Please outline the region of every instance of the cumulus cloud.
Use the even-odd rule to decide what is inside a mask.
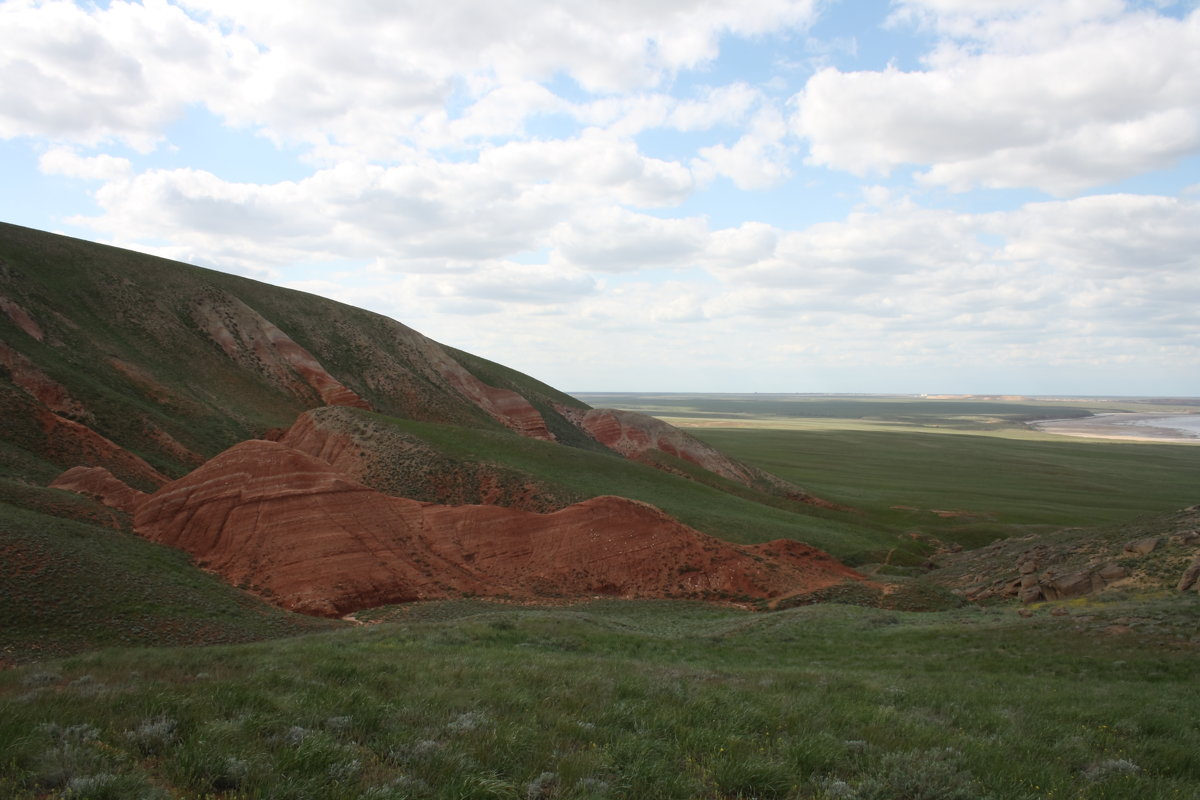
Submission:
[[[794,99],[793,131],[808,141],[810,162],[860,174],[887,173],[902,165],[928,165],[922,180],[957,191],[973,187],[1033,187],[1064,195],[1172,164],[1182,156],[1200,151],[1200,9],[1181,20],[1145,12],[1122,12],[1117,4],[1096,4],[1099,14],[1072,13],[1091,4],[983,5],[944,2],[906,4],[941,23],[937,30],[950,38],[928,58],[927,69],[844,72],[830,67],[817,73]]]
[[[747,190],[768,188],[778,184],[791,175],[789,164],[792,153],[792,147],[784,142],[787,126],[782,114],[774,108],[764,108],[757,113],[744,134],[731,147],[721,144],[700,149],[697,164],[701,173],[707,169],[731,179],[738,188]]]
[[[118,232],[123,241],[166,239],[207,255],[203,263],[240,269],[352,258],[378,261],[406,271],[446,271],[469,261],[485,261],[542,249],[554,240],[567,260],[603,270],[623,270],[661,264],[688,253],[687,237],[698,238],[703,222],[662,220],[622,209],[620,205],[653,206],[678,201],[691,190],[693,179],[686,167],[643,156],[632,143],[593,130],[576,139],[551,142],[512,142],[487,149],[476,162],[423,161],[387,166],[345,161],[298,181],[263,184],[230,182],[202,169],[152,170],[110,181],[94,193],[102,214],[73,220],[101,232]],[[46,169],[120,173],[121,161],[100,156],[86,161],[57,149],[46,156]]]
[[[186,103],[200,101],[218,86],[236,86],[240,72],[238,51],[246,49],[240,41],[224,39],[215,27],[196,22],[179,8],[160,1],[137,4],[115,2],[104,8],[85,8],[71,2],[16,0],[0,5],[0,29],[5,30],[5,45],[0,51],[0,70],[6,77],[0,85],[0,137],[33,136],[94,145],[108,140],[121,141],[141,151],[151,150],[165,126],[180,115]]]
[[[698,218],[665,219],[608,207],[559,225],[549,238],[559,261],[602,272],[622,272],[658,268],[680,268],[690,266],[705,245],[708,234],[706,221]]]
[[[77,3],[12,0],[0,4],[0,27],[13,34],[0,56],[0,138],[28,137],[42,174],[89,180],[97,211],[72,218],[117,244],[270,279],[389,313],[439,338],[546,376],[626,352],[645,352],[643,386],[690,368],[740,370],[747,353],[780,374],[799,366],[1086,362],[1092,358],[1200,359],[1193,309],[1200,298],[1200,206],[1195,195],[1077,194],[1175,163],[1200,149],[1200,10],[1173,16],[1114,0],[897,0],[888,23],[901,35],[919,30],[935,43],[913,69],[852,70],[854,46],[806,44],[823,64],[786,103],[779,88],[808,74],[775,62],[772,75],[733,79],[717,59],[724,36],[805,33],[821,4],[808,0],[697,0],[529,3],[449,0],[434,5],[207,0]],[[251,183],[176,161],[162,138],[175,120],[199,106],[227,128],[265,136],[303,158],[295,180]],[[1069,199],[982,211],[974,194],[963,200],[945,193],[983,187],[1040,189]],[[866,200],[846,215],[817,207],[807,188],[843,194],[830,207]],[[798,210],[766,208],[747,193],[770,188],[782,199]],[[872,175],[870,187],[845,174]]]
[[[128,159],[103,154],[95,156],[82,156],[70,148],[57,147],[44,152],[39,158],[38,164],[40,171],[46,174],[54,174],[90,180],[114,180],[123,178],[130,174],[132,166]]]
[[[112,139],[148,151],[188,105],[203,105],[231,125],[256,129],[276,140],[305,143],[321,158],[404,159],[414,151],[521,133],[526,116],[564,109],[569,104],[544,87],[557,76],[567,76],[589,94],[653,90],[682,70],[695,68],[716,58],[720,37],[808,27],[815,16],[813,0],[768,0],[749,7],[731,0],[683,0],[651,4],[622,0],[601,5],[580,0],[533,6],[527,3],[450,0],[436,4],[293,1],[245,4],[216,0],[114,2],[93,8],[64,0],[14,0],[0,5],[0,27],[8,33],[0,64],[6,79],[0,89],[0,137],[35,136],[93,145]],[[745,106],[747,90],[718,90],[712,99],[673,105],[661,122],[682,127],[712,124]]]

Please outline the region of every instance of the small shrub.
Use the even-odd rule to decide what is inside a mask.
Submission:
[[[526,796],[527,800],[541,800],[556,797],[558,793],[559,778],[557,773],[548,771],[542,773],[533,781],[528,784],[526,788]]]
[[[1140,767],[1132,762],[1125,759],[1107,759],[1088,766],[1083,772],[1084,779],[1092,783],[1104,780],[1115,775],[1131,775],[1140,772]]]
[[[488,718],[484,714],[472,711],[460,714],[447,725],[447,730],[452,733],[459,734],[469,733],[486,724]]]
[[[886,754],[879,762],[876,772],[858,785],[859,800],[982,800],[985,796],[978,782],[970,772],[956,764],[958,752],[950,748],[939,750],[896,752]]]
[[[73,778],[67,783],[63,797],[72,800],[130,800],[134,798],[162,797],[161,793],[147,789],[142,782],[133,777],[102,773],[92,775],[82,776]]]
[[[173,720],[163,717],[143,721],[136,729],[126,732],[126,736],[142,756],[154,756],[161,755],[175,742],[177,723]]]
[[[58,682],[62,680],[62,676],[57,672],[44,670],[40,670],[29,673],[22,680],[22,685],[30,688],[47,686]]]
[[[353,719],[349,716],[335,716],[326,719],[324,724],[326,729],[334,733],[343,733],[351,729],[353,725]]]

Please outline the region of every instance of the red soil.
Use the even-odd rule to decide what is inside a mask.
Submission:
[[[386,603],[474,595],[524,599],[572,596],[670,597],[719,600],[769,600],[809,592],[860,576],[826,554],[797,542],[781,541],[750,547],[736,546],[701,534],[648,505],[616,497],[598,497],[545,515],[496,506],[445,506],[389,497],[348,479],[325,462],[275,442],[251,440],[229,449],[195,471],[147,496],[125,495],[137,531],[145,537],[183,549],[233,584],[246,586],[287,609],[333,617]],[[69,471],[56,485],[115,500],[119,491],[110,478],[94,471]]]
[[[50,488],[61,489],[92,497],[107,506],[123,510],[135,508],[145,498],[145,494],[130,487],[102,467],[87,467],[79,466],[67,470],[50,484]]]
[[[320,424],[310,411],[299,415],[293,425],[277,436],[263,437],[279,442],[288,447],[315,457],[325,462],[338,472],[360,482],[365,459],[360,447],[350,435]]]
[[[0,364],[8,370],[11,382],[53,412],[81,418],[86,418],[90,416],[82,404],[72,398],[65,388],[47,375],[31,361],[19,352],[0,341]]]
[[[553,442],[556,438],[548,429],[542,416],[525,397],[514,391],[491,386],[482,382],[451,357],[441,346],[431,340],[425,340],[419,343],[424,354],[440,375],[456,390],[503,425],[524,436]]]
[[[84,464],[105,467],[112,472],[125,478],[160,486],[168,481],[167,477],[159,472],[144,460],[84,425],[65,418],[45,408],[35,409],[36,420],[47,440],[45,452],[59,462]]]
[[[315,357],[267,319],[235,297],[222,295],[198,307],[195,313],[198,322],[234,361],[263,371],[280,385],[302,395],[303,386],[311,387],[325,405],[343,405],[370,409],[370,404],[329,374]]]
[[[10,298],[0,295],[0,311],[10,318],[18,327],[31,337],[40,342],[44,340],[44,333],[40,326],[29,314],[24,308]]]
[[[559,411],[598,442],[627,457],[635,458],[649,450],[657,450],[693,463],[711,472],[744,485],[752,485],[755,477],[750,468],[732,459],[681,430],[654,418],[634,412],[606,409],[592,409],[585,411],[560,406]]]
[[[738,461],[670,424],[649,416],[625,410],[599,409],[582,410],[556,404],[556,410],[598,442],[627,457],[667,471],[675,471],[650,457],[656,451],[680,458],[715,474],[745,486],[807,504],[846,512],[853,509],[814,496],[781,478]]]

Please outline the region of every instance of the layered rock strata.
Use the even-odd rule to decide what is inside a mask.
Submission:
[[[195,471],[149,495],[129,494],[122,498],[140,535],[190,552],[201,565],[287,609],[329,617],[389,603],[470,595],[527,600],[583,596],[668,597],[749,602],[797,595],[862,577],[826,554],[797,542],[782,540],[755,546],[736,546],[699,533],[649,505],[617,497],[598,497],[545,515],[496,506],[444,506],[383,495],[346,477],[326,462],[276,442],[250,440],[225,451]],[[120,490],[101,475],[66,474],[57,484],[109,499],[117,498]]]
[[[771,474],[736,460],[668,423],[636,412],[613,409],[579,409],[556,405],[555,410],[601,444],[628,458],[643,461],[660,468],[664,467],[646,456],[659,452],[675,457],[741,485],[818,506],[843,510],[847,509],[811,495],[800,488]]]

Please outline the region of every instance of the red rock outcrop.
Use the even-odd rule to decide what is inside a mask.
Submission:
[[[370,404],[332,376],[315,357],[276,326],[240,300],[230,295],[219,294],[195,308],[194,318],[234,361],[263,371],[280,385],[303,395],[302,387],[306,386],[315,391],[324,404],[370,408]]]
[[[340,407],[327,406],[301,413],[290,428],[261,438],[269,439],[321,459],[346,476],[384,494],[449,505],[497,505],[544,513],[561,509],[578,498],[562,487],[549,485],[520,470],[483,462],[462,460],[447,456],[425,442],[398,429],[381,418]]]
[[[144,493],[130,487],[103,467],[85,467],[79,466],[67,470],[50,484],[49,488],[61,489],[92,497],[107,506],[129,512],[134,511],[146,496]]]
[[[276,436],[267,437],[288,447],[318,458],[331,466],[336,471],[362,483],[366,454],[350,434],[337,429],[344,426],[322,424],[315,413],[311,411],[300,414],[292,426]]]
[[[771,474],[736,460],[670,424],[649,416],[630,411],[611,409],[576,409],[557,404],[555,410],[601,444],[631,459],[643,461],[661,469],[663,465],[646,457],[653,452],[661,452],[687,461],[715,474],[745,486],[809,504],[839,510],[850,510],[845,507],[811,495],[800,488]]]
[[[572,409],[564,406],[556,409],[594,439],[609,448],[628,457],[635,458],[649,450],[656,450],[688,461],[716,474],[744,485],[752,485],[756,476],[751,468],[732,459],[674,426],[657,419],[634,412],[611,409]]]
[[[3,342],[0,342],[0,366],[7,368],[11,382],[52,412],[79,418],[87,418],[91,416],[83,405],[74,399],[62,385],[48,376],[31,361],[22,354]]]
[[[274,442],[251,440],[226,451],[188,475],[133,503],[135,530],[148,538],[183,549],[233,584],[246,585],[281,606],[306,613],[332,616],[393,602],[475,595],[527,599],[595,595],[743,600],[792,596],[861,577],[823,553],[796,542],[782,541],[742,548],[704,535],[648,505],[617,497],[599,497],[544,515],[496,506],[443,506],[385,496],[347,478],[324,461]]]
[[[478,379],[448,354],[441,345],[422,337],[418,344],[428,361],[452,387],[503,425],[524,436],[553,442],[556,438],[549,430],[543,417],[525,397],[513,391],[491,386]]]
[[[6,315],[24,332],[39,342],[44,341],[44,333],[41,327],[23,307],[6,296],[0,295],[0,311]]]
[[[125,478],[161,487],[169,479],[139,456],[128,451],[85,425],[65,418],[45,408],[39,408],[34,412],[38,424],[46,438],[45,453],[61,462],[104,467],[110,471]]]

